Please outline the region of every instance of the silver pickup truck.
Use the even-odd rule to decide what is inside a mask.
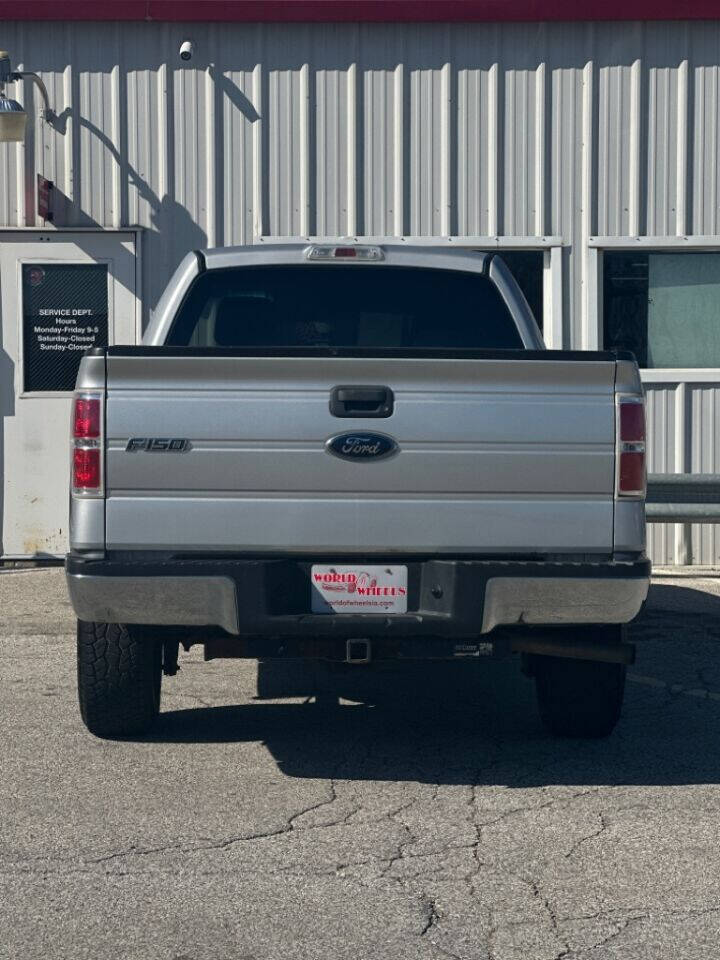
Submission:
[[[387,661],[475,659],[519,654],[524,670],[535,679],[541,718],[554,734],[591,737],[609,734],[620,715],[626,667],[634,655],[622,627],[638,613],[647,593],[650,567],[645,554],[645,427],[642,389],[633,356],[607,352],[548,352],[522,293],[501,258],[492,253],[423,247],[349,244],[271,245],[190,253],[182,262],[161,300],[142,344],[93,350],[81,362],[74,404],[68,585],[78,624],[79,703],[86,727],[99,736],[137,736],[146,731],[158,715],[162,674],[176,673],[179,646],[204,645],[205,657],[250,657],[260,662],[260,695],[283,693],[261,677],[276,661],[292,661],[320,703],[334,700],[347,674]]]

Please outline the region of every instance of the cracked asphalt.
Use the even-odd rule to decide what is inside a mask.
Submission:
[[[15,960],[301,960],[438,960],[709,959],[718,955],[720,931],[720,579],[658,576],[645,612],[632,628],[639,659],[631,670],[623,719],[612,737],[600,742],[554,741],[539,725],[531,684],[513,664],[464,662],[403,675],[393,671],[369,678],[365,699],[328,712],[302,700],[254,701],[256,665],[241,661],[203,662],[197,649],[181,658],[181,674],[164,681],[162,719],[152,739],[142,742],[103,742],[84,732],[76,706],[73,622],[59,569],[2,573],[0,586],[0,957]]]

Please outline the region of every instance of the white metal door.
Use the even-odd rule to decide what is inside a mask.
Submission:
[[[132,232],[0,231],[0,306],[2,321],[0,348],[0,419],[2,554],[6,559],[63,556],[67,547],[69,428],[72,384],[78,361],[87,347],[109,343],[137,343],[140,336],[140,314],[137,293],[136,235]]]

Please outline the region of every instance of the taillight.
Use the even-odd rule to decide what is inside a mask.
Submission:
[[[103,482],[103,394],[83,393],[75,395],[73,404],[71,441],[72,447],[71,471],[72,475],[72,493],[77,496],[88,497],[100,497],[104,495]]]
[[[76,491],[98,490],[101,484],[100,451],[96,448],[89,449],[76,447],[73,452],[73,485]]]
[[[646,491],[646,445],[645,412],[643,399],[637,396],[617,398],[617,441],[616,445],[617,471],[616,493],[618,497],[644,498]]]
[[[91,397],[77,396],[74,402],[73,439],[94,439],[99,438],[100,434],[101,401],[99,397]]]

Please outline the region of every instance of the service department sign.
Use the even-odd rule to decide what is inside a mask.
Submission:
[[[25,392],[52,391],[73,391],[80,362],[84,352],[94,347],[108,345],[108,268],[106,264],[37,263],[22,265],[23,355],[23,383]]]

